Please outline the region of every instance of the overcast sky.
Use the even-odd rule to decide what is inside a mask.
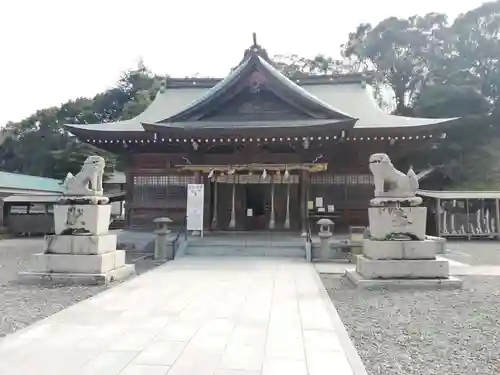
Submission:
[[[36,110],[55,105],[82,96],[91,96],[113,85],[123,71],[135,66],[140,58],[156,73],[183,77],[197,73],[210,76],[223,76],[241,59],[243,50],[252,44],[252,32],[257,32],[258,42],[272,55],[293,53],[305,56],[312,56],[319,53],[335,56],[339,55],[339,45],[346,41],[348,33],[362,22],[376,23],[389,16],[403,17],[431,12],[444,12],[452,18],[481,4],[483,0],[423,0],[413,1],[391,0],[351,0],[345,1],[323,0],[292,1],[288,0],[251,0],[247,1],[211,0],[18,0],[0,2],[0,66],[2,73],[0,95],[0,126],[11,120],[20,120]]]

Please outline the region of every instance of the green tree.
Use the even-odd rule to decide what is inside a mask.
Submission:
[[[8,134],[0,149],[0,168],[7,171],[58,178],[64,178],[67,172],[77,173],[87,155],[98,154],[107,159],[107,170],[111,169],[120,164],[116,156],[79,141],[64,129],[63,125],[68,123],[81,124],[96,124],[121,120],[133,117],[140,113],[150,104],[158,89],[163,78],[152,74],[141,62],[137,68],[124,73],[117,86],[110,89],[91,98],[81,98],[67,102],[60,106],[40,110],[20,122],[10,122],[4,130],[3,135]]]
[[[492,1],[484,4],[458,17],[451,27],[454,38],[453,42],[455,53],[449,60],[449,72],[454,81],[460,80],[464,83],[473,85],[498,108],[500,97],[500,1]]]
[[[437,84],[424,87],[419,93],[415,100],[414,112],[415,116],[431,118],[443,118],[460,117],[476,115],[483,115],[489,112],[491,105],[487,98],[477,89],[473,86],[465,86]]]
[[[374,69],[379,73],[383,84],[388,85],[394,93],[396,104],[395,113],[401,115],[412,115],[414,100],[420,90],[432,80],[434,70],[439,71],[445,59],[451,52],[452,47],[450,42],[446,15],[431,12],[424,17],[414,16],[404,20],[394,17],[387,18],[374,27],[369,24],[362,24],[353,32],[349,34],[348,41],[342,47],[344,57],[355,59],[369,69]]]
[[[273,58],[273,61],[276,66],[286,77],[296,79],[310,76],[325,75],[333,75],[356,72],[360,71],[360,66],[357,62],[353,63],[349,61],[335,59],[322,54],[318,54],[313,59],[297,56],[299,55],[278,55]]]

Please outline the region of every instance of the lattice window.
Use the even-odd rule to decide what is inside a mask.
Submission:
[[[354,175],[346,175],[346,179],[345,184],[348,185],[372,185],[373,183],[373,176],[370,174],[356,174]]]
[[[155,175],[153,176],[134,176],[134,186],[155,186],[159,185],[166,186],[166,185],[173,186],[185,186],[189,184],[195,183],[195,176],[175,175]]]
[[[373,176],[370,174],[336,174],[320,173],[311,175],[311,186],[309,194],[309,199],[313,201],[315,197],[323,197],[325,205],[333,204],[339,209],[349,208],[366,207],[370,199],[373,195]]]
[[[367,175],[359,175],[358,178],[358,184],[371,185],[373,185],[373,175],[369,174],[365,174]]]
[[[344,175],[335,175],[334,178],[334,184],[337,185],[344,185],[346,182],[346,176]]]
[[[337,174],[319,173],[311,175],[311,183],[314,184],[337,185],[373,185],[373,176],[370,174]]]
[[[186,203],[187,185],[195,182],[195,176],[177,175],[151,175],[149,176],[135,176],[133,180],[133,193],[134,201],[139,202],[163,201],[165,205],[170,205],[174,207],[178,207],[185,206]]]
[[[270,175],[265,179],[262,178],[262,174],[258,173],[259,174],[245,175],[247,174],[237,175],[221,175],[217,176],[217,183],[226,184],[230,184],[234,183],[241,184],[268,184],[272,183],[277,184],[299,184],[299,175],[292,174],[286,179],[282,176]]]
[[[315,173],[311,175],[311,184],[322,184],[329,185],[334,183],[335,177],[333,174],[327,173]]]

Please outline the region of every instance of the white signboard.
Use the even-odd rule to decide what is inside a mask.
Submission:
[[[203,231],[203,219],[204,197],[204,184],[188,184],[187,197],[187,230],[198,231]]]
[[[323,197],[316,197],[315,200],[315,204],[317,208],[323,207]]]

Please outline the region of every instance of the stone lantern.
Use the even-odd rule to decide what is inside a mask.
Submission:
[[[323,218],[319,220],[318,219],[317,224],[320,226],[319,233],[320,238],[328,238],[332,236],[332,231],[334,224],[335,223],[331,220],[326,218]]]
[[[320,227],[319,232],[321,252],[321,258],[327,257],[330,251],[330,239],[333,235],[332,233],[334,222],[327,218],[323,218],[319,220],[318,219],[317,223]]]
[[[154,256],[155,260],[162,260],[164,261],[173,259],[173,248],[169,247],[167,249],[167,237],[170,232],[169,225],[173,221],[167,217],[161,217],[153,220],[156,226],[154,232],[156,235],[154,250]]]

